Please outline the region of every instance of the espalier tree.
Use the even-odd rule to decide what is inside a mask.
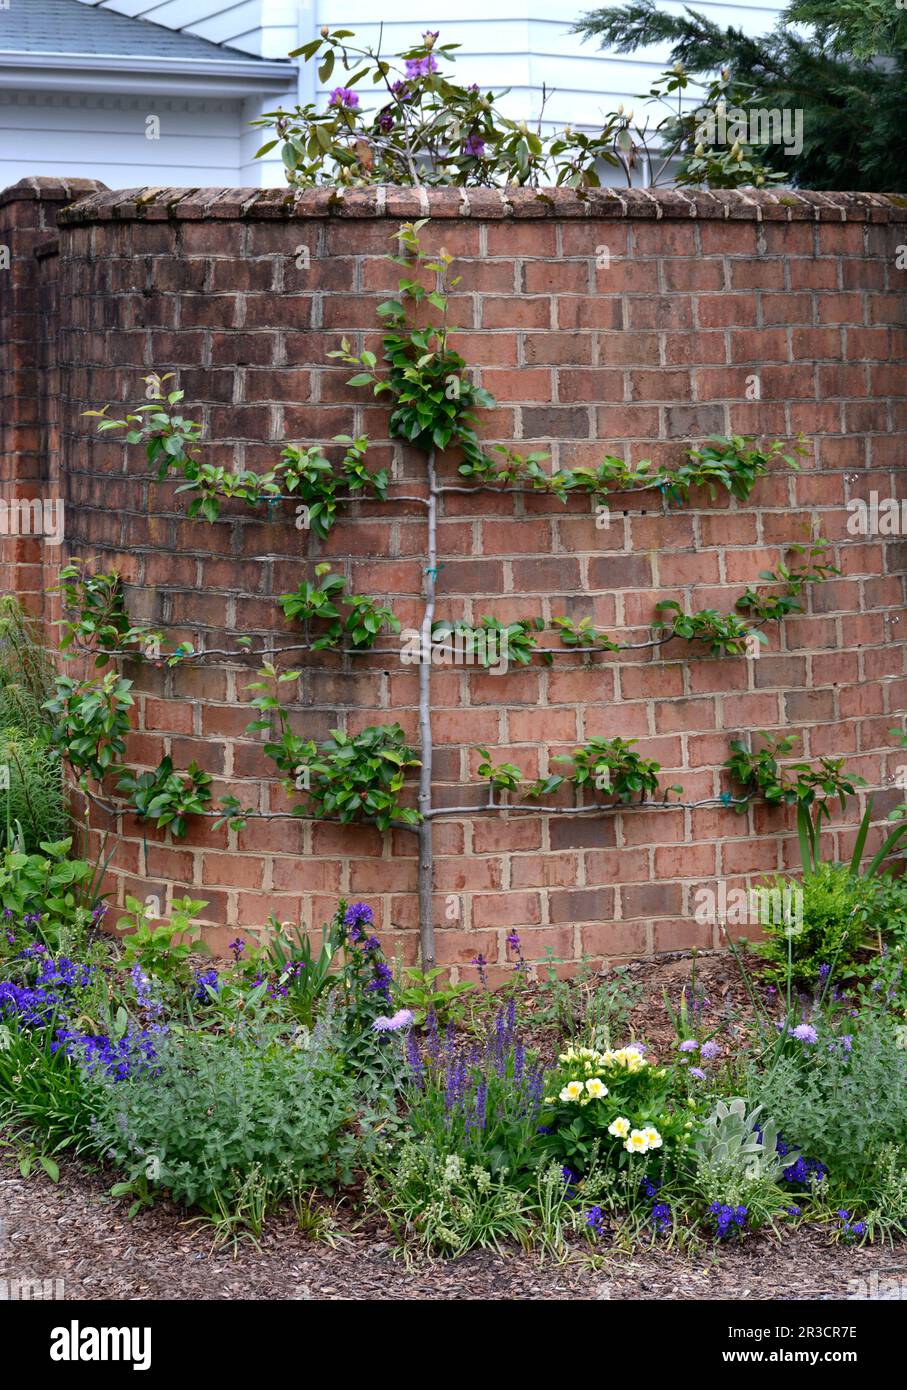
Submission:
[[[89,655],[97,668],[93,678],[59,677],[49,708],[55,718],[54,737],[88,795],[114,813],[128,809],[179,838],[195,816],[240,830],[248,819],[291,816],[405,828],[417,835],[422,968],[434,964],[432,827],[438,816],[472,814],[606,815],[618,808],[723,804],[743,810],[755,796],[827,814],[829,799],[853,793],[858,780],[846,777],[841,759],[781,766],[794,741],[764,736],[756,748],[735,740],[726,764],[741,793],[684,803],[681,786],[662,786],[659,764],[636,750],[635,740],[597,738],[551,762],[560,769],[534,781],[480,748],[481,799],[440,807],[433,802],[432,677],[435,661],[460,660],[485,667],[575,658],[607,661],[629,646],[656,650],[673,641],[696,643],[712,655],[757,656],[769,626],[802,609],[805,588],[836,573],[826,543],[818,539],[792,546],[760,583],[743,590],[731,611],[684,612],[674,600],[657,603],[648,640],[624,645],[586,620],[557,614],[548,626],[538,617],[504,623],[487,614],[475,625],[445,618],[439,588],[438,517],[445,495],[482,490],[583,497],[601,525],[607,522],[609,494],[655,493],[666,507],[686,505],[694,488],[743,500],[772,465],[798,467],[779,441],[764,445],[743,437],[715,438],[688,448],[675,468],[607,456],[594,467],[552,470],[544,453],[520,454],[502,444],[487,452],[479,438],[475,410],[495,403],[475,382],[448,329],[448,293],[457,282],[448,253],[430,254],[421,243],[425,221],[402,225],[397,234],[398,294],[376,308],[383,325],[381,360],[343,339],[331,355],[351,368],[349,382],[387,405],[389,436],[416,448],[424,459],[424,487],[401,495],[386,471],[368,469],[368,439],[338,435],[334,460],[319,446],[288,446],[267,473],[232,472],[205,462],[201,427],[184,414],[183,395],[162,375],[146,377],[152,398],[121,420],[96,410],[100,431],[123,431],[128,445],[142,445],[158,479],[177,477],[191,516],[216,524],[223,499],[239,499],[255,510],[284,501],[318,542],[359,499],[417,502],[425,511],[421,626],[405,632],[391,608],[348,590],[344,578],[319,561],[294,592],[280,595],[276,605],[291,628],[287,641],[238,638],[233,649],[201,649],[129,620],[121,578],[73,560],[61,573],[64,653]],[[171,667],[228,660],[258,664],[249,730],[264,734],[264,750],[295,803],[290,811],[257,811],[227,795],[213,808],[210,775],[194,763],[182,772],[165,756],[157,768],[138,772],[123,763],[130,723],[131,685],[116,664],[127,656]],[[420,746],[412,748],[397,723],[367,727],[355,735],[337,729],[322,743],[294,733],[281,692],[299,673],[286,662],[301,651],[337,650],[351,662],[362,652],[384,652],[418,664]],[[459,460],[460,483],[442,481],[437,460],[448,451]],[[573,804],[546,805],[546,798],[570,785]]]
[[[662,786],[659,764],[636,750],[636,740],[598,738],[550,762],[559,769],[534,781],[481,747],[477,771],[485,789],[479,802],[439,807],[433,802],[432,673],[435,662],[458,660],[491,668],[564,659],[609,660],[626,648],[654,650],[680,639],[720,656],[757,656],[767,627],[802,609],[804,589],[836,572],[826,543],[817,538],[792,546],[728,611],[685,612],[674,599],[656,605],[648,639],[629,645],[568,614],[503,622],[487,614],[475,625],[443,616],[437,520],[447,494],[488,490],[585,497],[601,526],[607,525],[609,493],[655,493],[666,507],[685,505],[696,487],[744,500],[773,464],[797,468],[796,449],[743,437],[713,438],[688,448],[671,469],[608,455],[596,466],[553,470],[545,452],[522,455],[507,446],[483,447],[474,410],[495,405],[451,342],[447,316],[452,258],[423,248],[422,221],[400,227],[394,261],[400,268],[397,295],[376,309],[383,325],[381,360],[343,339],[331,356],[351,367],[349,382],[388,406],[388,436],[414,447],[424,458],[424,484],[415,496],[400,493],[386,470],[369,468],[367,437],[336,436],[332,458],[321,445],[288,445],[268,472],[231,471],[205,460],[201,426],[183,413],[183,394],[165,373],[148,375],[146,403],[119,421],[98,410],[101,431],[123,431],[128,445],[143,445],[158,481],[176,476],[192,517],[216,524],[224,498],[261,510],[284,501],[318,541],[360,500],[415,503],[425,510],[421,625],[406,633],[390,607],[348,590],[344,577],[318,561],[296,590],[276,599],[295,640],[260,642],[238,637],[232,650],[168,643],[166,633],[131,622],[119,574],[94,572],[76,558],[61,572],[64,653],[93,658],[94,678],[59,677],[48,708],[55,719],[53,737],[87,795],[114,813],[130,807],[140,818],[181,837],[194,816],[239,830],[248,819],[292,816],[404,828],[417,835],[422,968],[434,965],[432,827],[439,815],[488,814],[604,815],[620,807],[726,804],[742,812],[754,797],[794,806],[818,827],[834,796],[844,800],[857,786],[836,759],[781,765],[794,740],[763,735],[757,746],[733,740],[726,767],[741,792],[685,804],[680,786]],[[374,185],[489,187],[573,188],[579,198],[598,183],[602,162],[620,167],[630,184],[647,136],[623,110],[607,116],[599,133],[545,130],[502,115],[498,93],[456,83],[448,69],[457,49],[428,31],[418,46],[387,60],[378,48],[351,44],[352,31],[326,29],[297,53],[318,65],[321,83],[339,79],[323,112],[311,104],[261,118],[275,133],[258,154],[280,145],[288,182],[296,188]],[[195,763],[180,771],[164,756],[157,768],[138,771],[123,763],[133,697],[117,663],[128,656],[171,667],[215,661],[257,662],[251,724],[294,804],[291,811],[255,811],[228,795],[212,808],[211,776]],[[299,674],[287,664],[297,654],[331,649],[352,661],[363,652],[383,652],[418,665],[419,747],[411,748],[398,723],[371,726],[354,735],[337,728],[321,743],[295,733],[281,693]],[[664,168],[682,181],[728,187],[773,179],[753,150],[706,145],[683,117],[688,76],[679,62],[652,90],[671,110],[655,131]],[[703,104],[718,111],[735,93],[724,75],[707,90]],[[443,482],[437,461],[448,452],[458,460],[460,484]],[[550,806],[545,799],[572,786],[574,804]],[[359,94],[370,82],[375,100],[365,103]]]

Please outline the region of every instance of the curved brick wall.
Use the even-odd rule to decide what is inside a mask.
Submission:
[[[588,615],[624,640],[642,640],[660,597],[726,610],[815,513],[844,574],[812,591],[807,612],[774,629],[760,659],[711,659],[679,641],[658,652],[583,660],[569,655],[500,677],[463,668],[435,669],[436,800],[458,805],[472,776],[467,744],[486,743],[532,776],[591,735],[635,737],[690,800],[719,793],[729,738],[752,728],[805,729],[804,754],[841,756],[873,786],[886,785],[897,759],[886,732],[905,708],[903,540],[847,535],[847,499],[900,495],[905,464],[905,272],[896,269],[896,248],[907,239],[907,201],[866,195],[644,192],[546,195],[378,190],[345,196],[246,190],[156,191],[89,195],[60,218],[58,351],[67,547],[125,572],[133,617],[172,627],[198,646],[233,648],[237,633],[290,640],[273,596],[298,585],[318,557],[330,558],[357,590],[388,599],[407,626],[417,618],[425,516],[414,504],[366,505],[345,513],[325,545],[295,530],[285,503],[268,518],[231,506],[216,525],[188,521],[172,486],[148,482],[141,452],[97,437],[84,408],[140,402],[147,369],[173,370],[226,466],[268,467],[284,442],[325,442],[338,432],[369,434],[372,462],[393,465],[397,493],[419,487],[422,455],[387,442],[385,409],[344,384],[349,371],[326,358],[342,334],[378,349],[375,309],[397,278],[385,259],[399,221],[432,215],[426,237],[454,253],[462,279],[452,302],[459,349],[500,403],[485,419],[485,439],[550,450],[559,465],[596,462],[607,452],[672,461],[686,444],[731,431],[814,441],[800,476],[774,471],[743,505],[698,496],[694,507],[668,512],[651,495],[615,500],[611,528],[597,531],[588,500],[477,494],[443,498],[439,617]],[[788,816],[757,807],[741,818],[725,809],[632,811],[605,816],[458,817],[436,823],[437,949],[441,963],[504,962],[506,929],[518,927],[530,957],[628,956],[715,943],[691,913],[694,886],[797,864]],[[128,818],[115,827],[117,891],[205,896],[215,945],[272,913],[319,923],[341,892],[373,901],[383,934],[416,957],[415,837],[327,824],[252,821],[238,836],[200,823],[178,844]],[[127,669],[140,693],[131,761],[151,767],[168,751],[179,768],[194,758],[245,803],[275,811],[285,802],[255,739],[247,736],[249,665],[217,663],[194,670]],[[302,656],[296,727],[311,737],[397,718],[416,741],[417,672],[389,657]],[[751,374],[760,376],[761,400],[746,399]],[[844,850],[853,831],[841,823],[834,836]],[[596,268],[599,247],[609,247],[610,268]],[[304,244],[311,266],[296,268]]]

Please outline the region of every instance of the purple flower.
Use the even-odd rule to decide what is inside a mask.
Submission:
[[[434,1008],[430,1008],[427,1015],[425,1027],[426,1035],[426,1048],[430,1061],[436,1064],[440,1058],[441,1047],[438,1026],[438,1019]]]
[[[465,154],[480,159],[484,157],[486,147],[485,142],[477,133],[473,132],[468,137],[464,143],[463,148]]]
[[[407,1059],[414,1084],[421,1089],[423,1084],[424,1066],[415,1033],[410,1032],[407,1037],[406,1044]]]
[[[349,928],[372,924],[374,915],[372,909],[366,902],[358,902],[351,905],[346,909],[343,920],[344,924]]]
[[[669,1228],[671,1224],[671,1209],[669,1204],[665,1203],[654,1203],[652,1211],[652,1224],[656,1231],[662,1231]]]
[[[604,1215],[601,1206],[593,1206],[588,1212],[586,1216],[586,1225],[595,1235],[600,1236],[604,1234]]]
[[[62,1049],[68,1056],[78,1058],[89,1073],[94,1073],[99,1066],[117,1083],[140,1071],[145,1071],[157,1058],[153,1040],[155,1035],[166,1030],[158,1025],[138,1032],[128,1030],[121,1038],[114,1040],[104,1035],[81,1034],[62,1029],[57,1030],[50,1048],[54,1053]]]
[[[376,961],[374,965],[374,972],[372,980],[365,986],[366,991],[381,993],[389,1003],[391,999],[391,987],[393,983],[393,975],[390,967],[385,961]]]
[[[241,938],[237,938],[229,944],[228,948],[233,955],[236,962],[238,962],[244,954],[246,950],[246,942]]]
[[[487,966],[487,962],[481,953],[473,959],[472,964],[477,967],[480,981],[482,985],[483,989],[487,989],[488,985]]]
[[[790,1035],[798,1041],[808,1044],[815,1044],[818,1040],[818,1034],[816,1029],[811,1025],[807,1023],[801,1023],[794,1028],[789,1030]]]
[[[850,1221],[850,1216],[848,1211],[844,1209],[839,1209],[837,1213],[842,1223],[842,1234],[845,1240],[849,1242],[856,1236],[860,1236],[865,1232],[866,1228],[865,1223],[861,1221],[852,1223]]]
[[[376,1018],[372,1025],[373,1030],[381,1032],[395,1031],[408,1026],[413,1022],[413,1013],[407,1009],[400,1009],[393,1016],[389,1017],[382,1015]]]
[[[709,1209],[714,1218],[717,1239],[722,1240],[737,1234],[745,1224],[747,1216],[747,1208],[743,1205],[735,1207],[717,1201],[712,1203]]]
[[[702,1046],[700,1056],[706,1060],[710,1060],[720,1055],[721,1049],[719,1045],[713,1041],[707,1041]]]
[[[195,978],[196,987],[194,998],[199,1002],[208,1002],[210,998],[209,989],[217,994],[219,987],[219,977],[216,969],[212,968],[196,973]]]
[[[688,1074],[698,1080],[706,1080],[706,1073],[701,1068],[693,1067],[689,1069]]]
[[[474,1108],[475,1114],[474,1126],[477,1130],[484,1131],[486,1125],[487,1081],[483,1076],[476,1089],[475,1102]]]
[[[406,73],[408,78],[416,78],[429,75],[438,70],[438,63],[431,53],[421,58],[406,60]]]
[[[686,1039],[679,1044],[679,1051],[685,1053],[690,1053],[698,1050],[699,1046],[698,1042],[694,1039]]]
[[[805,1187],[807,1191],[811,1189],[813,1180],[820,1181],[826,1175],[826,1169],[818,1160],[804,1158],[801,1154],[794,1164],[784,1168],[782,1176],[784,1181]]]
[[[359,96],[351,89],[339,86],[330,93],[329,106],[351,109],[355,109],[359,104]]]

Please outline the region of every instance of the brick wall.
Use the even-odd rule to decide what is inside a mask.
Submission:
[[[458,348],[499,403],[483,420],[485,440],[550,451],[559,466],[598,462],[605,453],[675,462],[683,447],[718,432],[811,440],[800,476],[779,469],[759,482],[746,505],[698,495],[690,508],[668,510],[651,495],[616,498],[610,528],[598,530],[588,499],[453,493],[442,498],[438,618],[589,616],[623,641],[644,640],[659,598],[726,610],[815,518],[844,573],[813,591],[807,611],[774,629],[760,659],[714,659],[678,640],[661,650],[585,659],[570,654],[502,676],[441,666],[432,675],[436,802],[478,801],[473,745],[483,743],[533,777],[591,735],[632,737],[694,801],[720,793],[729,739],[752,729],[803,729],[806,756],[839,755],[873,787],[887,787],[897,757],[887,733],[905,708],[903,540],[847,535],[847,499],[899,495],[907,428],[904,272],[896,268],[897,248],[907,237],[902,201],[872,195],[655,193],[571,195],[383,191],[291,198],[282,190],[157,191],[89,196],[61,218],[58,342],[64,483],[69,504],[66,551],[120,567],[129,582],[130,612],[202,647],[234,648],[237,634],[292,641],[274,600],[329,558],[356,590],[389,601],[406,626],[417,625],[425,540],[424,510],[412,503],[366,504],[346,512],[325,544],[297,531],[285,503],[269,517],[228,504],[218,524],[189,520],[173,486],[149,482],[141,452],[96,434],[83,409],[141,402],[147,369],[173,371],[225,466],[268,467],[284,443],[325,442],[340,431],[371,436],[370,462],[394,468],[394,492],[412,494],[423,485],[423,456],[388,441],[386,409],[345,384],[349,371],[326,357],[342,335],[378,350],[375,309],[397,278],[385,259],[400,221],[431,214],[424,237],[454,253],[461,281],[451,301]],[[477,952],[502,965],[507,929],[519,928],[528,956],[616,958],[715,943],[691,913],[695,886],[721,878],[731,886],[797,862],[789,815],[756,805],[743,817],[723,808],[634,810],[601,816],[442,816],[435,825],[438,960],[466,968]],[[273,913],[320,923],[341,893],[371,900],[383,935],[412,961],[418,949],[415,836],[325,823],[253,820],[238,835],[201,822],[179,843],[126,817],[114,826],[95,810],[94,825],[114,831],[116,891],[204,896],[214,945]],[[194,669],[127,668],[138,693],[131,762],[152,768],[166,751],[180,768],[194,758],[244,804],[275,812],[287,804],[255,737],[245,735],[252,665],[214,661]],[[384,655],[301,654],[293,717],[306,737],[395,719],[417,740],[417,670]],[[834,830],[835,849],[846,851],[861,807],[855,803]],[[883,790],[875,805],[883,815],[894,795]]]
[[[42,498],[58,491],[58,415],[59,387],[55,350],[57,240],[55,226],[58,211],[76,198],[103,187],[94,180],[35,178],[24,180],[0,193],[0,267],[0,307],[0,500]],[[17,593],[32,613],[43,612],[44,560],[54,561],[40,540],[24,535],[4,534],[0,528],[0,593]]]

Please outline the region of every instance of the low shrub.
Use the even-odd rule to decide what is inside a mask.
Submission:
[[[903,1036],[885,1015],[864,1013],[854,1020],[846,1010],[840,1018],[818,1010],[808,1023],[798,1025],[781,1055],[764,1072],[750,1063],[747,1088],[749,1096],[770,1111],[786,1141],[826,1169],[828,1185],[851,1202],[872,1205],[879,1181],[881,1153],[891,1146],[902,1155],[907,1138],[907,1054]],[[907,1172],[901,1159],[902,1180],[907,1182]]]
[[[756,949],[766,963],[765,978],[776,984],[786,984],[789,977],[793,984],[813,988],[820,983],[820,968],[833,965],[838,977],[851,971],[868,936],[880,879],[856,876],[844,865],[820,862],[813,871],[805,874],[801,882],[777,878],[762,886],[774,895],[780,890],[781,901],[785,901],[784,893],[802,891],[802,921],[773,920],[764,923],[765,939],[756,944]]]
[[[105,907],[95,896],[93,868],[86,861],[70,858],[71,838],[55,842],[42,842],[40,852],[28,853],[12,849],[0,850],[0,923],[5,934],[6,954],[20,950],[36,939],[53,951],[83,949],[88,929],[104,915]]]
[[[91,1097],[96,1142],[103,1153],[120,1167],[138,1192],[167,1191],[175,1201],[200,1209],[215,1219],[240,1210],[251,1201],[250,1174],[267,1207],[304,1187],[331,1191],[351,1180],[357,1153],[354,1092],[334,1056],[313,1039],[309,1048],[293,1046],[278,1027],[255,1022],[230,1034],[175,1032],[161,1036],[154,1066],[119,1080],[102,1071],[94,1074]]]

